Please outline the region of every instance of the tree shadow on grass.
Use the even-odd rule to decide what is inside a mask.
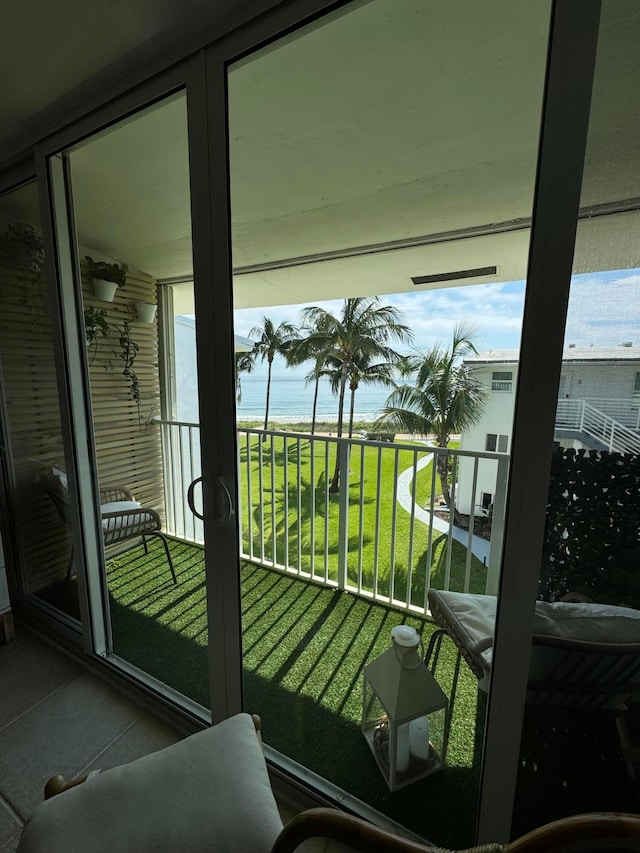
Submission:
[[[254,553],[262,554],[261,528],[263,532],[265,558],[281,564],[285,563],[284,557],[286,552],[288,564],[307,572],[311,572],[312,524],[314,529],[313,547],[314,566],[327,555],[335,559],[338,553],[338,496],[326,495],[324,472],[320,472],[316,483],[312,484],[309,479],[304,477],[276,485],[275,491],[276,505],[274,514],[271,504],[261,505],[258,501],[253,510],[253,537]],[[357,554],[360,548],[370,544],[373,538],[365,532],[361,542],[358,533],[349,535],[347,547],[350,554]],[[359,498],[350,496],[350,507],[360,504]],[[373,499],[367,497],[362,501],[363,508],[373,503]],[[288,511],[285,516],[285,485]],[[355,481],[352,485],[355,491],[358,485]],[[335,572],[335,565],[327,568]],[[298,566],[298,553],[302,564]],[[275,514],[275,537],[273,524]]]

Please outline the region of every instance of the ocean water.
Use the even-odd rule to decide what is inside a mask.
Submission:
[[[312,415],[314,388],[313,384],[307,386],[303,378],[295,376],[277,376],[272,378],[269,413],[269,420],[276,422],[310,420]],[[241,379],[242,400],[237,406],[237,416],[239,420],[260,420],[264,418],[266,397],[266,378],[243,375]],[[356,392],[355,401],[355,420],[372,420],[376,418],[387,400],[389,389],[376,385],[360,387]],[[328,422],[337,422],[338,398],[332,394],[328,382],[320,382],[316,420]],[[345,419],[348,418],[350,396],[348,391],[345,400]]]
[[[198,423],[198,387],[195,342],[195,325],[192,318],[176,317],[175,327],[176,389],[178,420]],[[272,377],[269,416],[269,421],[280,422],[311,421],[314,386],[305,384],[304,372],[286,369],[278,372]],[[237,416],[239,420],[260,421],[264,420],[267,382],[265,366],[261,366],[255,374],[241,374],[241,401],[237,406]],[[356,392],[355,403],[355,420],[374,420],[387,400],[389,390],[383,386],[361,386]],[[332,394],[328,381],[321,379],[317,410],[317,420],[333,423],[337,422],[338,397]],[[345,419],[348,419],[350,401],[348,391],[345,397]]]

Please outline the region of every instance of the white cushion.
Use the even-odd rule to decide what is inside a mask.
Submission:
[[[126,851],[155,851],[159,853],[268,853],[283,826],[271,788],[262,751],[250,715],[240,714],[213,727],[189,737],[161,751],[102,773],[38,806],[24,828],[17,853],[112,853]]]
[[[550,602],[536,601],[533,632],[538,637],[605,643],[640,643],[640,611],[631,608],[596,603]],[[438,598],[448,609],[453,622],[461,628],[460,633],[468,638],[470,650],[482,653],[488,660],[493,642],[497,603],[495,596],[438,591]]]
[[[142,505],[136,501],[118,501],[114,502],[109,502],[101,505],[101,514],[116,512],[126,513],[129,511],[139,509]],[[125,515],[121,518],[102,519],[102,526],[103,530],[114,530],[129,525],[130,521],[127,520],[127,516]]]

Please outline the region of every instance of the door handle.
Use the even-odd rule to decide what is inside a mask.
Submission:
[[[232,498],[229,490],[221,476],[218,476],[214,479],[216,484],[222,491],[224,499],[224,509],[220,517],[217,519],[220,524],[226,524],[231,519],[234,510]]]
[[[204,515],[198,512],[195,507],[194,500],[194,491],[197,484],[203,481],[203,477],[199,477],[192,481],[188,488],[187,497],[187,501],[189,508],[195,517],[196,516],[199,520],[204,520]]]
[[[224,507],[222,512],[215,520],[220,524],[226,524],[232,517],[234,510],[232,498],[229,490],[221,476],[217,476],[214,481],[216,486],[221,490],[224,503]],[[198,477],[189,485],[187,495],[187,502],[190,510],[199,520],[204,520],[204,515],[198,512],[195,507],[194,498],[194,492],[197,485],[203,481],[203,477]]]

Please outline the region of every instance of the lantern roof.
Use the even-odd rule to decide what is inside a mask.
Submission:
[[[379,699],[390,720],[399,723],[445,708],[448,703],[448,699],[431,673],[423,662],[416,668],[407,668],[402,666],[393,646],[364,668],[364,676]]]

